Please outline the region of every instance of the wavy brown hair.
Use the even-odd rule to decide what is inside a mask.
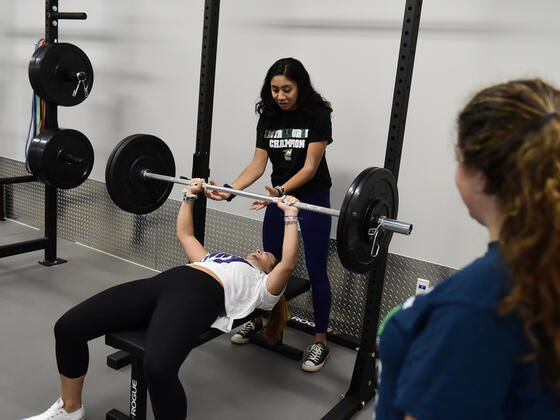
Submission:
[[[465,167],[482,171],[487,177],[487,193],[495,195],[498,199],[502,218],[499,237],[501,255],[510,272],[511,286],[497,309],[501,315],[515,314],[521,318],[524,331],[535,351],[525,357],[524,361],[537,359],[544,382],[560,392],[560,115],[560,92],[549,84],[537,79],[533,80],[519,80],[493,86],[483,90],[473,97],[458,117],[458,148],[463,155]]]

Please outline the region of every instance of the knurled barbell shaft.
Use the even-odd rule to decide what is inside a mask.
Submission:
[[[225,192],[236,195],[254,199],[268,201],[268,202],[277,203],[279,197],[268,196],[230,188],[206,183],[202,183],[202,187],[214,190]],[[141,174],[146,178],[190,186],[193,185],[192,181],[188,179],[172,177],[153,173],[145,170]],[[330,215],[335,217],[339,216],[340,212],[339,210],[313,205],[301,202],[297,202],[293,205],[298,208],[311,211]]]
[[[211,189],[258,200],[262,200],[274,203],[278,203],[278,197],[274,197],[221,186],[214,185],[206,183],[202,183],[203,188]],[[412,225],[396,220],[384,217],[380,217],[378,228],[402,234],[409,235],[412,230]],[[183,178],[174,177],[153,173],[146,170],[142,170],[141,175],[146,179],[151,179],[190,186],[193,185],[192,180]],[[340,211],[338,210],[310,204],[302,202],[297,202],[293,204],[297,208],[314,212],[325,214],[339,218]]]

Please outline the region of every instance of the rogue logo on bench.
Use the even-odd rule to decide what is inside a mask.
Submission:
[[[137,403],[136,405],[137,393],[137,382],[134,378],[131,381],[131,395],[130,408],[130,412],[131,416],[136,417],[136,409]]]

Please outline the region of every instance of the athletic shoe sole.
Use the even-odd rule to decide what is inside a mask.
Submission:
[[[320,364],[315,366],[309,366],[304,364],[305,362],[302,365],[302,370],[309,372],[315,372],[320,370],[326,362],[328,359],[330,355],[330,352],[326,357],[324,361]]]
[[[236,337],[236,335],[233,335],[231,338],[231,342],[237,344],[245,344],[249,342],[250,340],[250,338]]]

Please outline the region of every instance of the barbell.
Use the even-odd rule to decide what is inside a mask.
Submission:
[[[323,207],[301,202],[294,203],[301,210],[321,213],[339,218],[337,226],[337,250],[341,263],[349,270],[360,273],[364,273],[371,270],[379,250],[388,246],[393,233],[409,235],[413,225],[396,220],[398,205],[398,193],[395,179],[391,172],[384,168],[371,167],[362,171],[351,184],[346,193],[340,210]],[[160,138],[151,135],[135,134],[125,138],[114,148],[108,159],[106,169],[106,184],[109,195],[116,205],[123,210],[136,214],[146,214],[158,208],[167,200],[174,184],[193,185],[189,178],[175,177],[175,164],[171,150]],[[210,184],[202,183],[204,188],[225,192],[239,196],[276,203],[279,198]]]

